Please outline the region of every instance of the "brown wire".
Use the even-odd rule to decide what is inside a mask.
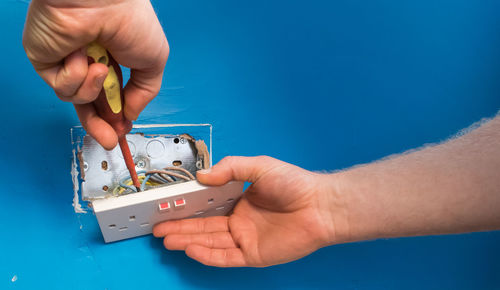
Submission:
[[[179,167],[165,167],[164,170],[173,170],[180,171],[187,174],[193,181],[195,178],[189,171],[183,168]]]
[[[158,175],[169,182],[173,182],[174,180],[169,176],[165,174],[159,173],[158,174]]]
[[[158,175],[152,174],[150,180],[154,181],[158,183],[164,184],[174,181],[169,176],[168,179],[164,178],[166,177],[159,174]]]
[[[145,173],[148,175],[151,174],[164,174],[176,177],[181,178],[187,181],[189,181],[191,180],[190,177],[177,173],[171,171],[163,170],[151,170]]]

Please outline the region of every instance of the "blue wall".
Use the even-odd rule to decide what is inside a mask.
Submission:
[[[493,116],[500,108],[500,5],[498,1],[435,0],[407,1],[374,0],[300,1],[192,1],[158,1],[153,2],[169,39],[171,51],[161,92],[140,117],[140,122],[188,123],[209,122],[214,125],[214,162],[226,155],[270,155],[312,170],[332,170],[370,161],[428,143],[441,141],[483,117]],[[47,285],[57,289],[115,289],[148,287],[153,288],[216,288],[255,287],[362,289],[500,289],[500,232],[385,240],[335,246],[323,249],[299,261],[264,269],[220,269],[206,267],[191,260],[180,252],[168,252],[162,248],[162,242],[149,236],[108,245],[104,245],[93,216],[75,216],[71,206],[70,149],[69,128],[79,122],[70,104],[60,102],[33,70],[23,52],[21,38],[27,1],[4,0],[0,4],[2,32],[0,83],[4,105],[0,106],[0,213],[1,237],[0,288],[32,288]],[[19,280],[10,282],[15,274]]]

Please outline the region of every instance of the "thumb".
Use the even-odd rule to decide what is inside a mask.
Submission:
[[[284,162],[278,160],[268,156],[247,157],[235,156],[230,156],[224,158],[210,169],[197,171],[197,179],[202,183],[208,185],[222,185],[232,180],[241,181],[246,181],[254,183],[267,172],[274,168],[282,166]]]

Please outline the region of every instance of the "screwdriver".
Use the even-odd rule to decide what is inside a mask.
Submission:
[[[119,65],[114,59],[108,51],[96,42],[92,42],[87,47],[86,51],[89,65],[93,63],[100,63],[105,64],[108,68],[108,74],[104,81],[102,89],[97,98],[93,103],[97,113],[103,120],[110,124],[115,131],[118,137],[118,142],[124,158],[126,165],[131,177],[133,183],[138,193],[140,190],[140,183],[135,169],[135,165],[126,139],[126,135],[132,128],[132,122],[126,119],[123,112],[123,105],[124,101],[123,90],[123,79],[121,69]]]

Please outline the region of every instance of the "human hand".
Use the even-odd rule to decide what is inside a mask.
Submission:
[[[242,266],[267,266],[295,260],[331,243],[343,241],[348,232],[343,214],[342,203],[331,184],[330,176],[311,172],[267,156],[260,157],[226,157],[207,172],[199,171],[196,177],[200,182],[209,185],[222,185],[231,180],[248,181],[252,183],[234,209],[230,216],[199,218],[164,222],[155,226],[152,233],[157,237],[164,237],[164,246],[170,250],[184,250],[188,256],[206,265],[223,267]]]
[[[107,49],[119,64],[131,68],[131,77],[124,89],[125,104],[124,109],[125,118],[135,120],[148,103],[157,95],[161,85],[163,70],[169,54],[169,48],[165,35],[149,0],[113,0],[105,1],[93,0],[81,1],[59,0],[33,0],[30,4],[23,36],[23,44],[28,57],[39,75],[50,85],[61,100],[73,103],[83,127],[92,136],[106,149],[115,148],[118,138],[112,127],[98,116],[91,102],[97,98],[108,70],[105,65],[97,63],[88,66],[85,46],[94,40]]]

